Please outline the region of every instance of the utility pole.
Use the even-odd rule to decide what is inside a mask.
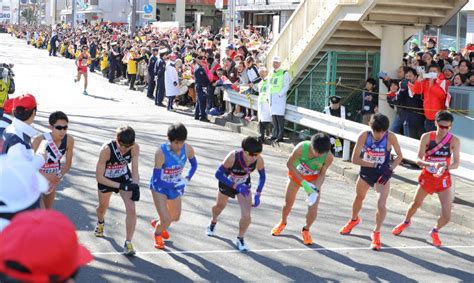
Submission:
[[[21,0],[18,0],[18,25],[20,25],[21,17]]]
[[[77,10],[76,4],[76,0],[72,0],[72,5],[71,9],[72,15],[72,26],[70,26],[74,29],[76,26],[76,8]]]
[[[230,27],[229,28],[229,43],[233,43],[234,39],[235,20],[235,11],[236,1],[234,0],[229,0],[230,3],[228,4],[229,6]]]
[[[136,29],[137,15],[136,11],[137,7],[137,0],[132,0],[132,11],[131,16],[130,29],[130,33],[132,37],[135,35]]]

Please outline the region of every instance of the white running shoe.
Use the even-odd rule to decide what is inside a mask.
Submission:
[[[206,235],[209,236],[214,236],[215,234],[215,225],[214,225],[213,229],[210,223],[207,227],[206,231]]]
[[[248,248],[245,244],[243,239],[241,240],[238,238],[237,237],[235,243],[237,247],[239,250],[240,251],[247,251],[248,249]]]
[[[125,241],[124,246],[124,254],[127,255],[135,255],[136,253],[136,252],[133,245],[130,241]]]

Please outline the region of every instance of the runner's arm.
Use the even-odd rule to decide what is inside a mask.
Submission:
[[[304,181],[304,180],[294,165],[294,164],[298,158],[302,156],[303,143],[300,143],[295,147],[293,151],[290,155],[287,162],[287,167],[292,174],[292,175],[296,177],[300,183]]]
[[[101,149],[98,161],[96,167],[96,178],[97,182],[103,185],[114,188],[120,188],[120,183],[111,180],[105,177],[104,175],[106,167],[106,161],[110,159],[110,155],[111,153],[109,147],[105,145]]]
[[[367,138],[367,132],[362,132],[359,136],[352,154],[352,163],[358,165],[365,167],[376,168],[374,167],[378,164],[374,162],[370,162],[363,160],[360,156],[361,151],[362,153],[363,146]]]
[[[176,186],[175,185],[174,183],[167,182],[161,179],[163,178],[161,178],[163,171],[162,173],[163,168],[162,167],[165,161],[165,157],[160,147],[156,152],[155,155],[155,166],[153,172],[152,180],[151,184],[153,188],[159,188],[157,187],[168,189],[172,189]]]
[[[74,144],[74,138],[70,135],[68,133],[66,156],[66,161],[63,167],[62,168],[60,173],[62,177],[69,171],[72,165],[73,154]]]
[[[195,173],[197,169],[198,165],[197,160],[195,156],[194,150],[192,146],[191,145],[187,145],[186,150],[186,155],[189,161],[191,166],[186,177],[187,180],[190,181]]]
[[[236,188],[236,184],[229,179],[225,174],[233,165],[235,161],[235,154],[232,150],[226,157],[221,165],[220,165],[215,174],[215,177],[220,181],[226,185],[235,189]]]
[[[447,169],[451,170],[452,169],[456,169],[459,167],[460,159],[460,141],[458,137],[454,136],[452,138],[452,146],[453,158],[453,162],[449,165],[448,165]]]
[[[265,171],[264,162],[263,158],[259,155],[257,160],[256,169],[258,170],[259,176],[259,181],[257,187],[256,194],[260,195],[264,187],[266,180],[266,175]]]
[[[332,163],[334,159],[334,157],[331,152],[328,152],[328,154],[320,171],[318,178],[315,180],[314,185],[320,190],[325,180],[326,173],[328,169]]]
[[[424,133],[426,134],[423,134],[420,140],[420,143],[418,151],[418,159],[416,163],[420,166],[425,167],[433,166],[434,164],[435,163],[424,161],[423,158],[429,142],[429,133]]]
[[[135,143],[131,150],[132,160],[132,181],[133,183],[138,184],[140,183],[139,170],[138,166],[139,164],[139,159],[140,149],[138,144],[136,143]]]
[[[399,144],[395,134],[391,132],[389,132],[388,138],[390,143],[392,146],[397,156],[397,157],[393,162],[391,166],[392,171],[393,170],[402,162],[403,158],[402,152]]]

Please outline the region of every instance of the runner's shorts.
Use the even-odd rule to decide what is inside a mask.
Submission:
[[[302,175],[303,179],[311,183],[318,179],[319,175],[317,174],[313,175]],[[289,171],[288,174],[288,176],[292,181],[301,186],[301,184],[299,180]]]
[[[87,67],[83,67],[85,66],[81,67],[78,67],[78,72],[82,74],[88,73],[87,72]]]
[[[172,200],[177,199],[175,198],[181,197],[184,193],[184,189],[174,189],[159,188],[161,187],[156,188],[150,187],[151,190],[161,194],[166,195],[167,199]]]
[[[449,173],[450,172],[445,172],[442,176],[438,177],[424,170],[423,170],[418,179],[421,188],[430,194],[437,193],[447,190],[451,187],[452,183],[451,182],[451,177]]]

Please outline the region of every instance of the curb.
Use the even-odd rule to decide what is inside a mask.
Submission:
[[[417,186],[417,182],[411,179],[407,179],[406,177],[394,174],[393,178],[395,186],[391,185],[390,196],[407,204],[411,203]],[[235,118],[228,119],[221,117],[215,117],[209,116],[210,121],[215,124],[227,127],[232,131],[246,135],[258,136],[258,131],[255,130],[255,125],[242,119]],[[348,181],[355,183],[358,177],[358,171],[354,170],[351,166],[344,166],[345,161],[336,159],[331,166],[329,170],[342,176]],[[471,217],[453,209],[450,222],[452,222],[472,230],[474,230],[474,219]],[[440,204],[436,201],[428,201],[428,198],[421,207],[422,210],[438,217],[440,213]],[[291,153],[294,147],[294,144],[282,143],[275,148],[287,153]],[[459,199],[455,198],[453,204],[459,203]]]

